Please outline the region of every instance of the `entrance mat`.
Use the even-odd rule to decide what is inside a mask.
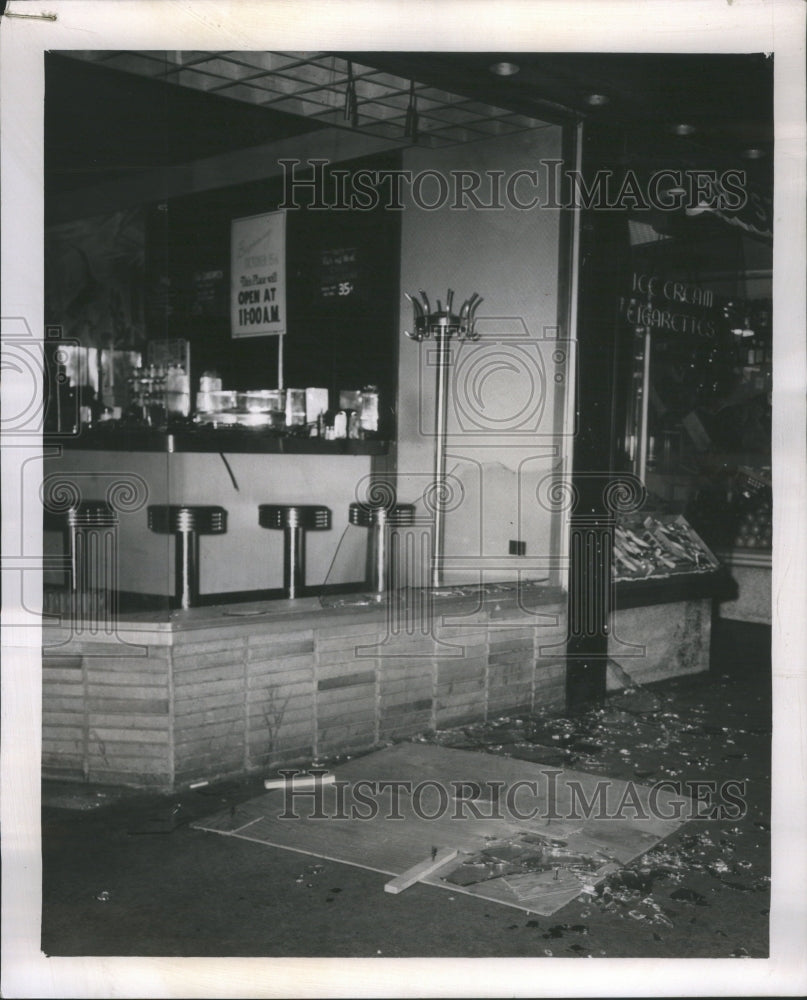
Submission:
[[[681,797],[659,789],[516,759],[419,743],[394,745],[339,765],[324,784],[274,789],[236,807],[192,823],[195,829],[213,832],[400,877],[419,865],[411,880],[548,916],[679,828],[686,819],[665,818],[683,813]]]

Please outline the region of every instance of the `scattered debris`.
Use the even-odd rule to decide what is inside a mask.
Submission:
[[[638,685],[623,671],[614,674],[624,687],[600,706],[571,717],[538,714],[517,719],[501,718],[432,734],[428,740],[444,746],[482,750],[553,767],[565,765],[623,780],[650,779],[684,781],[726,775],[726,767],[768,751],[769,727],[748,723],[753,708],[735,700],[730,721],[717,726],[708,720],[706,706],[696,703],[681,707],[674,682],[659,693]],[[664,941],[661,931],[673,929],[685,916],[674,908],[709,907],[704,879],[713,879],[711,892],[768,892],[770,885],[769,869],[756,873],[757,865],[769,860],[751,861],[737,852],[760,847],[753,840],[754,833],[770,831],[766,815],[755,815],[687,826],[634,861],[601,879],[595,869],[579,865],[574,872],[582,890],[580,916],[586,921],[594,911],[622,916],[652,929],[653,941]],[[521,900],[528,899],[537,879],[553,878],[553,867],[543,845],[493,842],[480,854],[468,859],[452,873],[451,880],[461,885],[500,877]],[[732,691],[732,678],[728,674],[717,681],[727,694]],[[734,957],[748,957],[750,946],[737,948]],[[563,867],[561,875],[568,878],[574,869]],[[730,697],[721,703],[730,708]],[[537,928],[537,920],[526,924]]]
[[[186,810],[181,803],[174,803],[149,816],[144,817],[142,821],[129,828],[128,833],[133,835],[148,834],[169,834],[179,827],[187,823],[193,818]]]
[[[320,864],[310,864],[300,873],[295,877],[295,884],[301,885],[305,882],[306,888],[312,888],[314,884],[306,879],[319,875],[324,869],[324,865]],[[338,892],[342,890],[330,890],[333,892]]]
[[[529,919],[524,926],[539,930],[547,941],[569,936],[595,936],[597,923],[604,914],[627,920],[635,934],[672,947],[676,926],[689,936],[691,923],[705,927],[704,910],[718,894],[763,904],[770,887],[767,847],[769,826],[764,804],[750,808],[750,814],[693,822],[617,870],[608,855],[586,857],[571,850],[563,836],[528,834],[506,840],[488,836],[486,846],[443,877],[443,882],[463,887],[499,878],[529,912],[534,897],[573,882],[581,896],[562,911],[569,921],[542,928],[538,920]],[[744,704],[737,694],[731,676],[710,679],[709,697],[714,700],[714,686],[723,691],[721,710],[731,708],[721,725],[713,725],[712,705],[698,704],[692,678],[681,678],[651,692],[622,672],[623,689],[609,696],[605,703],[570,717],[545,714],[503,716],[451,729],[424,731],[410,741],[454,749],[473,750],[551,766],[566,766],[624,781],[667,779],[682,782],[716,777],[744,780],[743,772],[729,770],[739,762],[767,754],[771,728],[758,725],[759,706]],[[749,938],[732,953],[732,958],[764,955],[764,944]],[[312,865],[299,874],[295,881],[310,888],[323,866]],[[485,789],[470,784],[457,792],[456,797],[476,801]],[[563,953],[590,954],[585,946],[575,941]],[[311,767],[330,769],[337,760],[311,761]],[[328,892],[324,901],[333,904],[337,888]],[[714,938],[728,936],[721,929],[710,931]],[[683,706],[678,691],[689,692]],[[767,906],[751,911],[766,916]],[[429,841],[423,854],[429,860]]]
[[[709,905],[704,896],[694,890],[685,888],[680,888],[670,893],[670,898],[679,901],[691,903],[700,906],[707,906]]]

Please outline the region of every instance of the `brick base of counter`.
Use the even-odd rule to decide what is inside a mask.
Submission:
[[[295,613],[232,617],[232,610],[201,609],[152,626],[143,621],[120,624],[116,643],[96,636],[68,637],[58,647],[48,646],[43,657],[43,775],[47,777],[165,789],[371,747],[384,741],[509,713],[560,709],[564,703],[565,602],[552,600],[523,608],[513,595],[477,601],[438,601],[421,621],[390,621],[381,609],[322,609],[312,600],[306,612],[297,603]],[[708,602],[688,602],[663,607],[665,622],[679,621],[691,639],[683,654],[669,643],[647,645],[641,672],[654,679],[708,668],[708,635],[698,631],[709,622]],[[649,634],[655,635],[658,623],[649,622]]]

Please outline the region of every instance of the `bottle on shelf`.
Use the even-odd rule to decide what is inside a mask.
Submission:
[[[80,426],[84,428],[90,428],[97,422],[100,415],[100,407],[96,392],[90,385],[83,385],[78,388],[77,394],[78,398],[78,416]]]
[[[757,352],[755,331],[752,326],[750,317],[746,316],[743,322],[742,333],[744,352],[744,363],[748,366],[754,366],[756,363]]]
[[[759,364],[770,364],[772,360],[772,342],[771,311],[769,301],[762,299],[756,306],[755,320],[759,343]]]
[[[190,401],[189,378],[181,364],[169,364],[164,381],[165,407],[167,417],[188,417],[190,412]]]
[[[55,390],[52,395],[52,408],[49,412],[49,428],[59,434],[74,434],[78,427],[79,416],[78,409],[78,399],[75,387],[72,384],[64,364],[56,364],[54,384]]]
[[[377,387],[373,385],[367,385],[361,391],[360,398],[361,402],[359,424],[363,436],[369,436],[377,434],[379,427],[379,395]]]
[[[149,426],[159,426],[165,421],[166,413],[166,375],[162,365],[151,365],[149,371],[150,385],[148,402],[150,417]]]

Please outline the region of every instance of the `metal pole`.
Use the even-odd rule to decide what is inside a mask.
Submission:
[[[287,513],[288,518],[284,533],[285,548],[284,559],[284,584],[287,598],[294,599],[298,597],[304,581],[304,554],[303,550],[304,540],[303,530],[299,524],[298,512],[292,508]]]
[[[460,340],[477,340],[478,336],[475,331],[475,312],[483,300],[476,292],[464,302],[456,314],[452,311],[454,294],[453,289],[448,289],[445,310],[438,298],[436,311],[432,312],[430,301],[425,291],[420,291],[421,301],[405,292],[413,308],[414,327],[412,331],[404,331],[405,335],[419,342],[433,336],[436,343],[437,370],[435,408],[435,456],[431,503],[426,505],[432,507],[434,516],[430,566],[431,588],[441,587],[443,572],[444,520],[447,497],[445,466],[448,369],[450,361],[450,340],[455,333]],[[424,567],[427,560],[425,550],[423,556]]]
[[[651,341],[650,328],[645,330],[644,343],[643,370],[641,410],[637,462],[637,475],[641,482],[645,481],[646,470],[648,435],[648,409],[650,390],[650,367]]]
[[[450,332],[444,325],[435,329],[435,336],[437,347],[437,376],[435,422],[435,434],[436,440],[433,493],[434,503],[434,528],[432,542],[431,586],[436,588],[442,585],[444,529],[446,427],[447,417],[447,379],[449,359]]]
[[[178,530],[176,534],[176,587],[180,608],[186,610],[195,606],[198,602],[199,546],[199,541],[197,532],[193,530]]]
[[[374,524],[371,529],[373,537],[374,548],[373,557],[373,584],[376,600],[382,600],[387,590],[387,510],[380,506],[375,512]]]

